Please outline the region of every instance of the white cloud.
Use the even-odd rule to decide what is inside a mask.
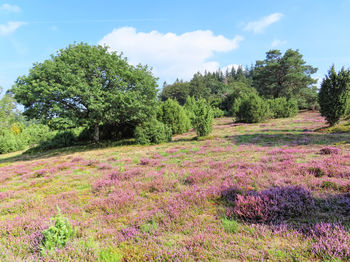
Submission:
[[[221,35],[214,35],[213,32],[208,30],[204,31],[200,30],[186,33],[179,35],[172,33],[168,33],[164,34],[157,31],[152,31],[148,33],[142,32],[136,32],[136,29],[132,27],[124,27],[114,30],[105,36],[99,42],[99,44],[108,46],[114,51],[123,52],[130,63],[135,64],[142,63],[153,67],[153,71],[155,75],[168,81],[172,81],[178,77],[185,80],[189,79],[198,71],[214,71],[218,69],[220,65],[217,61],[210,61],[215,52],[227,52],[238,48],[239,44],[244,38],[239,36],[229,39]]]
[[[0,10],[4,10],[5,11],[17,13],[21,11],[20,7],[15,5],[12,5],[5,3],[0,6]]]
[[[266,28],[270,25],[280,20],[283,16],[283,14],[281,13],[274,13],[270,15],[265,17],[257,21],[253,21],[248,23],[245,27],[244,30],[248,31],[252,31],[255,33],[263,33]]]
[[[15,31],[21,26],[26,24],[25,22],[15,21],[10,21],[6,23],[8,24],[0,24],[0,36],[5,36],[9,34],[14,32]]]
[[[278,40],[280,39],[275,39],[271,44],[272,47],[276,47],[281,46],[287,44],[287,41],[283,40],[285,41]]]

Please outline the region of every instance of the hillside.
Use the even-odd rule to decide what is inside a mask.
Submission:
[[[14,155],[0,156],[0,261],[7,261],[75,261],[318,261],[335,259],[350,260],[350,153],[350,134],[328,134],[315,131],[327,125],[317,112],[304,112],[293,118],[272,120],[258,124],[236,124],[229,118],[216,119],[214,130],[211,136],[204,139],[196,140],[194,131],[175,137],[172,142],[150,146],[139,146],[133,145],[73,152],[65,150],[43,156]],[[57,205],[75,228],[76,234],[63,249],[40,255],[41,232],[53,223],[49,220],[57,213]]]

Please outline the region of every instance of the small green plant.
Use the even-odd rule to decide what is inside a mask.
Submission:
[[[68,240],[74,236],[75,232],[72,226],[69,222],[68,219],[61,214],[61,211],[57,205],[57,214],[49,220],[54,221],[54,225],[43,231],[42,232],[43,238],[42,242],[41,249],[42,252],[49,251],[56,248],[61,248],[67,245]]]
[[[151,220],[146,223],[142,225],[141,226],[141,231],[145,233],[150,233],[156,230],[157,230],[158,226],[155,220],[153,219]]]
[[[107,249],[102,249],[99,254],[99,261],[104,262],[118,262],[122,261],[123,256],[117,251],[119,250],[115,250],[111,248],[105,248]]]
[[[221,220],[223,227],[225,231],[225,232],[230,233],[236,233],[238,229],[239,224],[238,223],[236,220],[232,220],[231,218],[231,220],[225,217]]]

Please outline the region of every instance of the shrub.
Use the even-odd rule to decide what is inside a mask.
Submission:
[[[213,114],[214,118],[219,118],[224,116],[224,110],[223,112],[220,108],[216,107],[212,107]]]
[[[192,121],[192,125],[195,130],[197,135],[200,136],[206,136],[210,134],[212,130],[213,121],[214,119],[213,112],[211,106],[207,103],[205,99],[199,99],[195,104],[193,109],[193,113],[194,117]]]
[[[21,135],[22,134],[16,135],[15,135],[10,131],[9,131],[2,132],[2,135],[0,135],[0,154],[7,153],[15,151],[22,150],[27,146],[27,144],[25,140]]]
[[[338,154],[340,153],[340,149],[336,147],[326,146],[328,147],[325,147],[320,150],[320,154],[326,155],[331,154]]]
[[[47,125],[37,124],[32,124],[28,126],[23,130],[22,134],[25,138],[26,139],[29,146],[33,146],[38,144],[41,142],[45,141],[50,138],[50,135],[53,136],[49,133],[53,133]]]
[[[224,217],[221,221],[224,229],[226,231],[224,232],[231,233],[236,233],[238,229],[239,224],[238,223],[236,220],[225,218]]]
[[[68,219],[64,217],[61,213],[61,211],[57,206],[58,213],[50,220],[54,221],[54,225],[43,231],[42,232],[43,237],[44,237],[42,241],[42,252],[49,251],[56,248],[61,248],[65,246],[69,240],[69,239],[73,237],[75,233],[73,228],[71,224],[69,223]]]
[[[328,123],[332,126],[338,122],[341,117],[343,117],[348,107],[349,99],[350,72],[343,69],[337,74],[333,65],[324,79],[323,79],[318,97],[318,101],[320,106],[320,111],[321,115],[325,117]]]
[[[272,115],[275,118],[285,118],[295,116],[298,112],[298,105],[296,100],[294,99],[287,100],[284,96],[279,98],[273,99],[268,100],[269,107]]]
[[[253,94],[257,94],[257,93],[256,89],[252,88],[246,83],[238,81],[230,84],[230,89],[231,89],[230,93],[226,95],[224,99],[222,101],[221,106],[220,108],[224,111],[227,116],[231,116],[235,117],[239,109],[241,103],[244,98],[248,97]]]
[[[171,141],[172,133],[172,132],[171,128],[155,119],[153,119],[135,128],[134,135],[136,142],[136,143],[145,145],[150,144],[157,144],[159,143]]]
[[[306,213],[314,208],[315,204],[311,193],[303,188],[298,186],[291,186],[287,187],[277,187],[259,192],[253,191],[249,191],[242,195],[238,194],[236,198],[233,210],[231,215],[234,215],[244,220],[252,222],[264,222],[262,223],[276,222],[287,219],[300,216]]]
[[[238,122],[251,123],[256,123],[261,122],[268,118],[270,115],[269,107],[267,102],[257,95],[253,94],[243,99],[239,107],[237,114],[236,114]]]
[[[176,100],[168,99],[168,100],[161,104],[159,113],[158,120],[162,122],[171,128],[172,132],[172,134],[181,134],[187,132],[191,127],[191,125],[190,120],[185,111],[178,103]]]
[[[196,102],[195,98],[193,97],[188,96],[185,103],[183,108],[184,108],[186,113],[190,120],[192,122],[194,118],[194,112],[193,114],[194,106]]]

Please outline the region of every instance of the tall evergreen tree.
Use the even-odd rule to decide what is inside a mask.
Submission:
[[[349,101],[350,81],[350,71],[343,68],[337,73],[333,65],[323,80],[321,84],[321,88],[318,96],[318,100],[320,105],[320,109],[321,115],[325,117],[327,121],[331,126],[335,125],[344,114],[348,106]]]
[[[253,73],[254,87],[258,90],[259,94],[267,98],[288,97],[298,97],[298,94],[305,88],[310,88],[317,82],[310,76],[317,72],[317,68],[307,65],[303,58],[302,54],[297,50],[288,49],[283,56],[279,50],[271,50],[266,53],[266,59],[256,61],[255,67],[252,69]]]

